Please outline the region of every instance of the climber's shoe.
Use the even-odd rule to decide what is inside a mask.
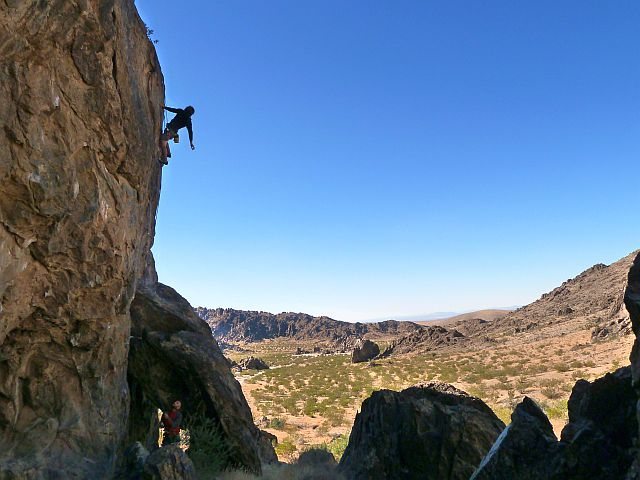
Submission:
[[[159,163],[160,163],[164,165],[168,165],[169,162],[168,162],[167,158],[161,158],[159,159]]]

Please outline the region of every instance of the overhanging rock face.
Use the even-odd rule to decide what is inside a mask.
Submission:
[[[176,399],[182,400],[185,417],[198,412],[216,420],[226,441],[231,448],[230,465],[242,466],[256,472],[260,472],[260,460],[259,456],[260,432],[254,424],[251,413],[238,382],[234,378],[207,324],[197,316],[189,303],[170,287],[151,281],[140,285],[131,309],[133,323],[129,367],[129,378],[132,394],[129,441],[144,441],[151,449],[156,438],[157,427],[154,421],[157,408],[166,408]]]
[[[640,253],[636,258],[629,272],[627,287],[625,293],[625,305],[631,319],[632,327],[636,337],[630,359],[632,367],[634,385],[637,389],[640,385],[640,343],[638,339],[640,338]]]
[[[640,397],[640,253],[636,258],[629,272],[627,287],[625,293],[625,305],[631,319],[632,327],[636,337],[630,357],[633,383],[637,397]],[[640,479],[640,454],[636,454],[636,458],[628,477],[630,479]],[[637,408],[640,408],[640,401],[638,401]],[[636,438],[640,438],[640,433],[639,431]]]
[[[157,142],[163,118],[164,83],[154,48],[132,0],[6,0],[0,3],[0,238],[0,479],[64,479],[111,478],[129,440],[146,440],[151,446],[157,421],[142,426],[141,418],[168,395],[186,392],[185,403],[201,401],[206,414],[218,420],[233,452],[230,461],[259,472],[258,447],[259,435],[245,401],[206,325],[194,316],[188,303],[171,289],[156,283],[150,250],[154,236],[161,177]],[[133,398],[127,376],[131,338],[133,358],[152,350],[150,358],[166,368],[141,372],[139,362],[129,368]],[[143,387],[159,372],[158,385],[171,384],[171,389],[154,391]],[[135,295],[136,326],[131,337],[131,307]]]
[[[54,477],[59,470],[68,478],[107,475],[113,470],[116,452],[125,435],[129,399],[126,375],[130,321],[129,308],[153,238],[160,183],[156,141],[161,124],[164,84],[154,49],[131,0],[102,0],[66,1],[8,0],[0,4],[0,227],[0,473],[25,478]]]

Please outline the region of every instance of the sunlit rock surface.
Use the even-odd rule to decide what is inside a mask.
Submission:
[[[126,375],[130,323],[129,310],[154,234],[155,214],[160,191],[160,168],[155,160],[157,131],[161,128],[164,85],[155,51],[131,0],[41,1],[0,2],[0,350],[0,470],[26,476],[52,475],[61,470],[70,478],[86,478],[87,472],[108,474],[114,468],[115,454],[125,434],[129,399]]]
[[[161,385],[184,372],[200,384],[166,394],[204,399],[206,414],[219,420],[233,451],[232,460],[244,468],[259,472],[258,433],[241,391],[225,363],[206,324],[194,316],[188,303],[170,288],[155,283],[150,249],[153,243],[161,180],[157,141],[162,125],[163,79],[154,48],[132,0],[6,0],[0,3],[0,252],[0,479],[63,479],[111,478],[127,446],[138,440],[154,446],[148,434],[158,425],[147,415],[145,429],[128,412],[148,412],[161,389],[150,395],[129,372],[137,396],[131,397],[127,375],[131,336],[147,335],[146,347],[155,348],[155,358],[164,357],[167,377]],[[168,322],[139,317],[132,333],[130,309],[135,296],[137,304],[167,314]]]

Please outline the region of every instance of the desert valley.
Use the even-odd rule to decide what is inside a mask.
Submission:
[[[326,448],[339,460],[346,446],[356,413],[374,390],[387,389],[399,391],[418,383],[434,380],[450,384],[486,402],[506,425],[512,412],[525,395],[535,399],[550,419],[558,438],[567,421],[567,404],[572,388],[578,379],[593,380],[628,363],[634,338],[623,300],[628,272],[637,251],[608,266],[597,264],[542,296],[539,300],[513,311],[479,311],[445,319],[415,323],[394,321],[352,324],[323,317],[286,313],[276,315],[260,312],[197,308],[199,315],[206,320],[233,367],[258,426],[277,437],[276,451],[281,461],[294,461],[302,451],[317,447]],[[379,346],[379,353],[353,361],[353,352],[362,338]],[[262,361],[247,363],[253,356]]]

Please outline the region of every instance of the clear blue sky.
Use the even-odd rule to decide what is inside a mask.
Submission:
[[[167,86],[167,105],[194,105],[195,152],[190,152],[185,132],[169,166],[165,167],[154,250],[160,280],[176,288],[195,306],[306,312],[350,321],[427,313],[526,304],[598,261],[609,263],[640,247],[638,204],[640,145],[640,2],[591,0],[518,2],[506,1],[360,1],[242,0],[171,2],[162,0],[137,0],[142,17],[153,31]]]

